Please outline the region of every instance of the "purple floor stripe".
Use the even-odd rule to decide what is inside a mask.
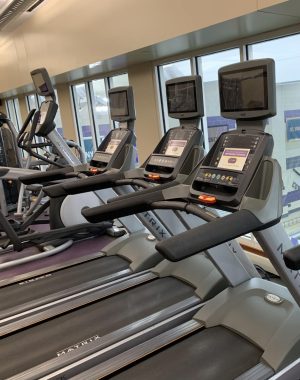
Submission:
[[[21,265],[4,270],[0,272],[0,280],[9,278],[20,275],[24,273],[31,272],[39,269],[46,268],[53,265],[60,264],[101,251],[101,249],[114,239],[110,237],[105,235],[98,237],[94,238],[75,243],[68,249],[63,252],[57,254],[46,258]],[[19,252],[14,252],[8,253],[4,255],[0,255],[0,262],[6,262],[14,259],[23,257],[33,253],[34,251],[38,251],[36,247],[32,247]],[[49,229],[47,226],[41,226],[47,228],[36,228],[40,231]]]

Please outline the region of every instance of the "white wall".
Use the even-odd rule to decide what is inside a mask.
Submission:
[[[42,5],[20,26],[12,32],[1,31],[0,44],[0,92],[15,88],[30,82],[29,71],[40,66],[46,66],[52,76],[101,60],[113,57],[218,23],[256,11],[265,6],[269,6],[284,1],[274,0],[158,0],[62,0],[48,0]]]

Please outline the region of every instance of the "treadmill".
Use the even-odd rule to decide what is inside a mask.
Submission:
[[[36,320],[37,313],[40,320],[48,318],[47,310],[54,305],[56,313],[60,313],[61,305],[65,302],[72,307],[71,300],[78,298],[78,294],[88,294],[100,289],[105,289],[107,284],[113,281],[118,283],[124,278],[146,270],[156,265],[163,258],[155,251],[155,242],[164,239],[194,226],[195,221],[172,211],[151,211],[119,219],[128,232],[126,236],[116,239],[99,253],[75,262],[67,263],[59,267],[43,269],[39,273],[28,274],[2,283],[0,298],[2,307],[0,315],[0,327],[4,328],[9,324],[15,328],[21,328],[25,324],[15,323],[20,320],[27,325]],[[125,176],[131,176],[135,174],[136,178],[112,182],[114,178],[122,178],[123,174],[119,173],[116,169],[112,169],[106,174],[80,179],[69,184],[79,192],[83,184],[94,182],[99,188],[102,181],[107,187],[113,185],[121,194],[134,191],[133,184],[152,188],[161,172],[165,187],[176,177],[185,178],[198,161],[202,154],[202,134],[198,127],[202,105],[199,101],[199,113],[180,115],[186,117],[180,127],[174,128],[164,137],[141,169],[125,172]],[[122,129],[115,129],[105,141],[104,147],[96,153],[90,165],[90,169],[103,167],[104,158],[99,159],[106,154],[104,148],[112,144],[121,133],[125,134],[125,142],[133,134],[132,127],[128,128],[120,111],[122,105],[132,104],[130,96],[122,97],[124,93],[128,95],[128,88],[117,88],[110,91],[112,116],[125,124]],[[202,99],[200,95],[201,81],[197,76],[176,80],[181,83],[188,80],[194,84],[197,92],[197,98]],[[61,185],[55,185],[45,189],[45,192],[60,193],[59,200],[67,195],[61,196]],[[170,156],[169,152],[179,147],[179,154]],[[110,188],[105,196],[111,196],[115,194]],[[150,177],[155,175],[155,181]],[[117,117],[115,108],[119,112]],[[124,183],[128,184],[125,189]],[[154,166],[155,162],[160,164]]]
[[[89,354],[81,361],[55,372],[55,377],[60,374],[74,380],[86,378],[90,380],[107,378],[115,380],[136,379],[158,379],[249,380],[294,380],[300,377],[300,304],[299,247],[293,248],[290,240],[280,222],[282,211],[282,187],[281,170],[277,161],[271,158],[273,139],[271,135],[264,132],[267,119],[276,113],[275,90],[275,65],[272,59],[262,59],[225,66],[219,70],[220,103],[222,116],[237,119],[237,130],[223,133],[197,169],[190,186],[180,185],[162,192],[160,203],[179,208],[185,198],[188,210],[192,212],[191,203],[197,203],[203,206],[202,210],[208,223],[157,244],[157,250],[174,263],[192,257],[200,250],[206,250],[210,258],[211,247],[215,247],[227,240],[252,232],[268,256],[287,287],[259,278],[252,278],[230,287],[221,292],[199,309],[190,320],[148,339],[138,338],[142,343],[134,344],[134,338],[129,349],[111,347],[109,356],[107,351]],[[214,218],[207,210],[206,206],[229,212],[225,217]],[[220,271],[225,270],[229,256],[213,260]],[[107,214],[111,205],[107,205],[102,211],[97,210],[99,220]],[[90,219],[96,219],[95,210],[86,210],[85,214]],[[141,208],[140,195],[135,200]],[[113,202],[121,207],[121,200]],[[144,330],[144,338],[151,332]],[[128,340],[122,347],[130,346]],[[124,211],[127,204],[123,198]],[[177,198],[180,192],[182,201]]]
[[[117,348],[128,339],[130,345],[132,335],[138,340],[142,331],[148,328],[151,336],[187,320],[210,298],[217,294],[228,285],[227,281],[208,258],[206,253],[200,253],[179,263],[172,263],[164,260],[151,269],[132,273],[125,278],[118,278],[108,283],[101,284],[101,279],[93,280],[98,284],[92,289],[88,289],[40,307],[2,319],[0,349],[1,362],[0,369],[0,378],[40,379],[68,366],[73,365],[85,357],[87,353],[98,352],[100,348],[106,350],[112,345]],[[252,264],[245,258],[238,244],[233,241],[211,250],[217,255],[230,255],[232,262],[230,269],[234,272],[229,284],[234,284],[240,278],[248,279],[258,275]],[[197,93],[195,86],[200,78],[187,77],[167,84],[167,92],[172,98],[171,104],[176,104],[174,97],[186,99],[190,110],[194,110],[198,103],[194,98]],[[172,140],[176,139],[176,130],[182,141],[182,134],[193,135],[199,131],[188,122],[177,129],[171,131],[159,146],[167,152]],[[146,190],[146,198],[150,200],[154,188]],[[161,152],[159,160],[168,159]],[[166,184],[162,184],[160,188],[167,189]],[[163,161],[158,161],[162,168]],[[195,207],[196,215],[199,208]],[[140,252],[135,252],[137,258]],[[184,150],[180,158],[184,157]],[[154,158],[150,156],[149,161]]]

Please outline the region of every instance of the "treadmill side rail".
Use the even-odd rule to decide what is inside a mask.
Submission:
[[[300,357],[299,359],[292,363],[281,371],[269,379],[270,380],[294,380],[298,378],[299,378],[300,370]]]

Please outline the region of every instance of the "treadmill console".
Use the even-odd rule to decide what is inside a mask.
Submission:
[[[199,199],[201,203],[229,210],[239,205],[256,172],[258,167],[264,156],[271,156],[274,142],[272,136],[264,132],[266,118],[276,115],[275,66],[273,59],[261,59],[225,66],[219,70],[219,84],[221,116],[237,120],[237,130],[221,134],[199,167],[191,187],[191,196]]]
[[[116,87],[109,90],[109,94],[110,116],[112,120],[120,123],[119,127],[112,130],[105,138],[97,149],[90,163],[89,169],[88,173],[92,175],[99,174],[111,168],[121,168],[124,163],[126,153],[127,155],[126,145],[135,145],[134,123],[135,117],[135,112],[132,86],[120,87]]]
[[[180,127],[170,129],[160,142],[148,160],[145,165],[144,175],[146,179],[161,182],[174,179],[179,173],[188,174],[197,162],[194,163],[196,150],[200,158],[200,147],[203,142],[203,138],[202,133],[198,127],[200,119],[203,115],[203,106],[202,83],[200,76],[186,76],[166,81],[166,88],[168,112],[170,117],[180,120]]]
[[[113,162],[122,149],[126,144],[130,144],[134,136],[133,132],[125,129],[115,129],[110,132],[101,143],[90,162],[90,166],[89,171],[92,174],[97,174],[107,170],[108,166],[111,166],[112,160]]]
[[[145,177],[151,180],[169,180],[176,177],[186,158],[195,145],[201,144],[202,134],[198,129],[183,129],[179,127],[169,130],[148,160],[146,164],[144,173]]]
[[[255,173],[259,164],[264,156],[271,154],[273,146],[273,138],[268,134],[254,130],[252,134],[244,131],[233,131],[224,133],[220,136],[207,156],[206,156],[198,170],[191,187],[191,195],[196,196],[204,204],[212,205],[216,204],[220,205],[235,206],[239,204]]]

